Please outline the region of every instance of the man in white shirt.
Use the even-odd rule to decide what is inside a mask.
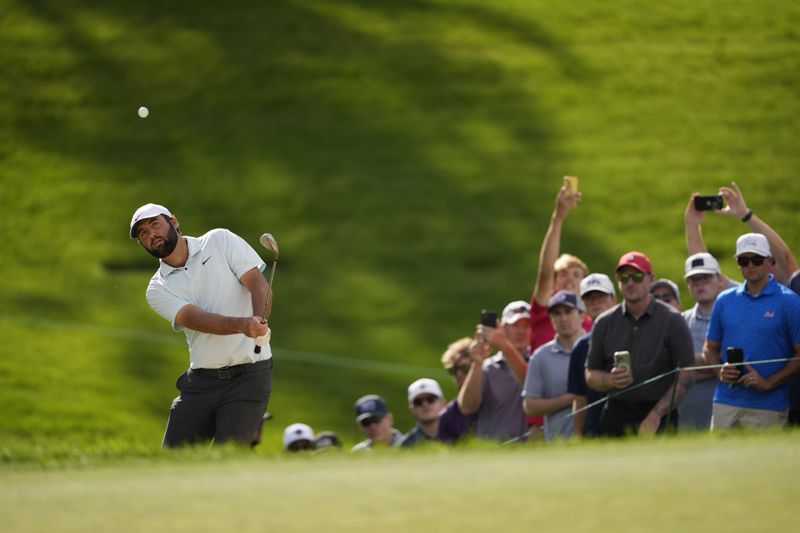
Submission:
[[[262,274],[265,264],[254,250],[241,238],[225,229],[214,229],[198,238],[181,236],[179,222],[166,207],[147,203],[134,213],[130,226],[130,237],[137,240],[150,254],[159,259],[160,266],[152,278],[146,292],[147,301],[156,312],[170,322],[174,330],[185,332],[190,354],[190,369],[175,382],[181,394],[173,401],[163,443],[166,448],[214,440],[217,445],[232,440],[244,445],[255,444],[271,392],[272,356],[268,342],[256,353],[256,338],[268,336],[269,327],[261,317],[267,303],[267,284]]]

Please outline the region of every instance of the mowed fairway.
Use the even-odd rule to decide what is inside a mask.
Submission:
[[[527,445],[511,449],[388,453],[353,458],[349,454],[264,460],[259,458],[200,464],[110,467],[82,471],[8,472],[0,476],[0,518],[4,531],[389,531],[758,531],[762,532],[797,531],[798,520],[794,505],[800,493],[797,481],[800,474],[799,435],[798,431],[760,435],[683,438],[538,447]]]

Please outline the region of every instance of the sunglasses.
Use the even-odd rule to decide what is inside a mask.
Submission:
[[[379,423],[382,419],[383,418],[376,417],[372,416],[374,417],[369,417],[362,420],[361,421],[360,423],[362,427],[366,428],[374,424],[375,424]]]
[[[744,267],[748,266],[749,263],[751,263],[755,266],[760,266],[765,262],[765,257],[755,255],[753,256],[739,256],[736,260],[739,266]]]
[[[617,279],[622,283],[626,283],[632,279],[635,283],[640,283],[643,281],[645,274],[637,271],[629,274],[621,273],[617,274]]]
[[[451,367],[448,371],[451,375],[455,375],[459,373],[467,374],[468,373],[470,369],[470,365],[468,364],[466,365],[458,365]]]
[[[413,399],[412,403],[415,407],[419,407],[425,404],[431,404],[435,403],[438,399],[438,397],[431,395],[426,396],[419,396]]]

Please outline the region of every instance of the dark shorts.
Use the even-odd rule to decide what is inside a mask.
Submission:
[[[163,443],[163,447],[176,447],[182,445],[213,441],[218,444],[231,441],[250,446],[257,442],[261,427],[262,418],[270,399],[273,361],[269,359],[255,363],[239,365],[225,369],[190,369],[179,377],[175,384],[181,394],[173,401]]]

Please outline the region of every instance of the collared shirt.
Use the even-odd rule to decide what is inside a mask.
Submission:
[[[699,353],[702,352],[705,341],[707,331],[711,317],[702,314],[697,303],[693,308],[685,311],[682,314],[689,328],[692,335],[695,353]]]
[[[355,452],[374,449],[374,444],[372,439],[367,439],[360,442],[353,446],[350,452]],[[392,428],[392,438],[389,447],[399,447],[404,435],[400,431],[395,428]]]
[[[668,373],[678,367],[687,368],[694,364],[694,352],[691,334],[683,317],[674,309],[660,301],[653,298],[642,316],[636,319],[628,312],[625,303],[619,304],[599,316],[595,323],[586,364],[586,369],[610,371],[614,364],[613,357],[614,351],[630,351],[634,386],[656,376]],[[674,375],[670,374],[661,379],[629,391],[615,391],[618,401],[653,402],[660,400],[674,381]]]
[[[476,418],[475,414],[467,416],[462,413],[456,399],[454,399],[446,405],[446,406],[439,414],[439,420],[437,436],[437,440],[444,442],[454,442],[458,440],[468,432],[472,426]]]
[[[521,396],[526,397],[550,399],[566,394],[571,351],[564,348],[557,337],[537,349],[529,363],[525,382]],[[544,431],[546,440],[552,440],[558,436],[567,437],[572,434],[572,419],[569,415],[572,407],[545,415]]]
[[[435,440],[435,438],[428,436],[417,424],[414,428],[404,435],[402,440],[399,445],[401,447],[413,447],[422,444],[426,442]]]
[[[777,282],[770,273],[770,280],[760,294],[754,297],[748,292],[746,283],[725,291],[718,297],[713,310],[707,338],[721,345],[723,362],[727,360],[726,347],[735,347],[743,350],[745,362],[749,362],[794,357],[794,345],[800,344],[800,298],[794,292]],[[773,390],[764,392],[736,385],[718,384],[713,401],[738,407],[782,411],[788,408],[790,383]],[[754,365],[758,373],[767,378],[785,367],[786,361]]]
[[[217,368],[268,359],[272,356],[269,344],[262,346],[260,354],[254,354],[255,340],[243,334],[216,335],[183,328],[175,322],[176,315],[186,305],[193,304],[206,312],[235,317],[254,317],[251,294],[239,281],[242,275],[254,268],[264,271],[265,264],[254,250],[240,237],[225,229],[213,229],[199,238],[183,237],[187,241],[189,256],[184,266],[175,268],[161,261],[159,269],[152,278],[146,292],[147,301],[156,312],[170,322],[175,331],[184,331],[189,348],[191,368]]]
[[[480,407],[477,413],[476,428],[476,437],[499,440],[505,440],[522,435],[526,430],[526,419],[520,398],[522,387],[513,376],[501,352],[484,360],[482,367],[483,371],[481,393],[482,399]]]

